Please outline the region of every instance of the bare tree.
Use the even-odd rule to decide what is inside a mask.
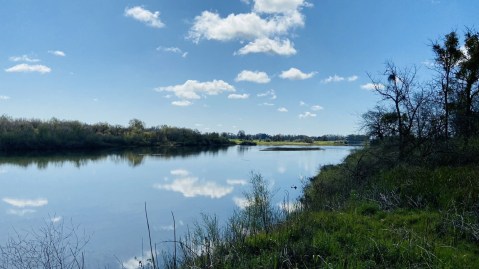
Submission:
[[[392,107],[392,111],[383,115],[382,117],[388,115],[389,120],[397,123],[397,134],[399,141],[399,150],[400,156],[402,156],[406,142],[407,137],[411,135],[411,130],[418,111],[423,99],[421,94],[412,95],[416,84],[415,80],[417,71],[415,67],[399,69],[391,62],[387,62],[384,74],[387,78],[387,82],[383,82],[379,80],[375,80],[370,76],[371,80],[373,81],[374,89],[381,99]]]
[[[73,226],[73,224],[65,225],[64,221],[55,222],[47,220],[38,230],[22,233],[15,231],[15,235],[9,238],[4,245],[0,245],[0,269],[81,269],[85,268],[84,254],[83,250],[88,241],[88,236],[78,234],[78,227]]]

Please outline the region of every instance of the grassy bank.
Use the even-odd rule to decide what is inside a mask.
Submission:
[[[194,268],[478,268],[479,262],[479,153],[479,140],[474,140],[465,145],[457,140],[437,145],[425,155],[423,149],[411,151],[407,158],[399,160],[396,148],[386,143],[357,150],[338,165],[326,166],[304,186],[304,193],[293,212],[286,206],[281,210],[271,203],[270,193],[260,175],[253,175],[251,192],[246,194],[248,206],[234,215],[226,225],[217,224],[214,218],[206,218],[196,226],[195,230],[183,238],[178,245],[182,254],[175,258],[167,255],[165,259],[168,268]]]

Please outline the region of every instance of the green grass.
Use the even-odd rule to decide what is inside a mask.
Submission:
[[[326,166],[306,184],[303,195],[300,199],[302,209],[282,217],[276,217],[274,210],[267,213],[266,218],[275,220],[271,227],[251,230],[250,223],[262,223],[263,215],[250,215],[263,207],[266,195],[252,196],[250,208],[235,215],[224,230],[216,230],[215,234],[221,235],[213,244],[215,250],[188,260],[182,268],[397,268],[479,268],[479,166],[478,141],[471,141],[467,147],[457,147],[449,145],[439,145],[425,156],[421,151],[413,152],[404,159],[399,159],[393,147],[386,145],[366,147],[353,152],[340,164]],[[264,182],[257,181],[261,184],[253,184],[253,190],[262,190]]]

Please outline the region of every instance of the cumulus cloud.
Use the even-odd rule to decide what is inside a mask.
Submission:
[[[171,104],[175,106],[177,106],[184,107],[189,106],[193,104],[191,101],[185,100],[182,100],[178,101],[172,101]]]
[[[270,90],[269,90],[265,92],[257,94],[258,97],[267,97],[272,100],[275,100],[277,97],[276,92],[272,89]]]
[[[232,199],[236,206],[237,206],[242,209],[244,209],[250,205],[251,204],[250,201],[249,202],[246,198],[240,197],[233,197]]]
[[[274,106],[274,104],[273,103],[272,103],[265,102],[258,105],[262,106]]]
[[[356,81],[359,77],[356,75],[354,75],[349,77],[346,79],[350,82]]]
[[[15,62],[29,62],[31,63],[40,62],[40,59],[33,58],[29,58],[31,57],[27,55],[23,55],[21,56],[15,56],[9,57],[9,60]]]
[[[297,52],[295,48],[293,43],[288,39],[281,40],[277,38],[276,39],[272,39],[265,37],[256,39],[240,49],[234,55],[245,55],[253,53],[259,53],[274,54],[284,56],[288,56],[295,55]]]
[[[285,107],[281,107],[277,109],[279,112],[288,112],[288,111]]]
[[[51,72],[51,68],[48,67],[44,65],[33,65],[22,63],[24,64],[19,64],[4,70],[7,72],[12,73],[26,73],[37,72],[42,74],[49,73]]]
[[[255,0],[254,8],[253,8],[255,12],[266,13],[288,13],[293,12],[299,9],[304,6],[310,7],[313,5],[303,0]]]
[[[301,119],[305,118],[316,117],[317,115],[317,114],[309,112],[305,112],[301,114],[299,114],[299,118]]]
[[[131,8],[126,8],[124,14],[126,17],[130,17],[138,21],[142,22],[151,27],[156,28],[161,28],[165,26],[163,22],[160,19],[160,12],[158,11],[152,12],[140,6],[136,6]]]
[[[366,83],[368,84],[360,85],[361,89],[370,90],[380,89],[384,89],[386,87],[382,84],[378,83]]]
[[[229,187],[221,186],[214,182],[208,181],[201,181],[195,177],[184,177],[176,179],[171,183],[169,184],[155,184],[154,187],[158,189],[172,191],[180,193],[186,197],[192,197],[203,196],[213,198],[219,198],[223,197],[227,195],[233,191],[233,187]]]
[[[323,83],[340,82],[344,80],[345,80],[345,78],[337,75],[333,75],[335,76],[330,76],[327,78],[322,80],[322,84]]]
[[[42,199],[33,199],[35,200],[27,199],[21,199],[9,198],[7,197],[2,199],[3,201],[4,202],[12,206],[21,208],[30,207],[40,207],[44,206],[48,204],[48,200],[46,199],[40,198]]]
[[[65,57],[66,56],[65,52],[58,50],[51,50],[47,52],[53,55],[61,57]]]
[[[249,98],[249,94],[230,94],[229,96],[228,94],[228,99],[247,99]]]
[[[200,82],[196,80],[187,80],[184,84],[162,87],[157,88],[156,91],[162,92],[163,91],[172,92],[178,97],[184,99],[201,99],[200,94],[211,95],[217,95],[223,92],[233,92],[236,90],[233,86],[222,80],[216,80],[205,82]]]
[[[305,73],[300,70],[296,68],[290,68],[289,70],[283,71],[282,72],[280,75],[280,77],[284,79],[295,80],[303,80],[311,78],[316,74],[316,72],[306,73]]]
[[[287,203],[278,203],[277,205],[280,209],[289,213],[291,213],[297,211],[301,208],[301,204],[298,202],[291,202]]]
[[[11,98],[8,96],[2,96],[4,95],[0,96],[0,101],[3,101],[8,100]]]
[[[281,55],[292,55],[296,53],[293,44],[288,38],[292,36],[292,30],[305,26],[305,19],[301,11],[304,6],[312,6],[303,0],[254,0],[254,5],[251,12],[247,13],[234,14],[230,14],[225,17],[221,17],[218,13],[209,11],[204,11],[199,15],[195,17],[193,25],[189,31],[188,38],[197,43],[201,40],[232,41],[248,41],[249,43],[234,54],[239,55],[243,55],[251,53],[265,53]],[[251,1],[245,0],[241,0],[247,4]]]
[[[182,56],[180,57],[186,58],[188,54],[188,52],[185,52],[180,49],[181,48],[175,47],[161,47],[161,46],[156,49],[159,51],[161,51],[171,53],[178,54]]]
[[[245,81],[258,83],[262,84],[269,83],[271,79],[269,77],[267,73],[258,71],[257,71],[244,70],[239,73],[235,79],[235,81],[239,82],[240,81]]]
[[[293,12],[285,16],[272,16],[267,18],[263,18],[256,13],[251,13],[231,14],[222,19],[219,14],[208,11],[203,11],[201,15],[197,16],[194,20],[194,24],[190,30],[188,37],[195,42],[199,42],[201,39],[222,41],[243,40],[254,40],[259,38],[280,36],[288,33],[292,28],[304,26],[304,16],[299,12]]]
[[[351,82],[356,81],[359,77],[355,75],[351,76],[346,78],[338,75],[333,75],[335,76],[330,76],[327,78],[322,80],[321,82],[327,84],[328,83],[345,81]]]
[[[248,181],[244,179],[227,179],[226,182],[229,185],[239,185],[243,186],[248,184]]]
[[[322,106],[318,105],[313,105],[315,106],[311,106],[311,110],[316,111],[323,110],[324,108]]]

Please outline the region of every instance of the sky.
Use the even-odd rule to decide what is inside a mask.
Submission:
[[[428,79],[428,68],[433,58],[430,44],[453,30],[463,33],[467,27],[478,29],[479,0],[194,0],[88,0],[76,1],[54,0],[0,0],[0,113],[16,118],[77,120],[88,123],[104,122],[125,125],[134,118],[144,121],[147,126],[166,125],[196,129],[202,132],[232,132],[315,135],[360,133],[360,116],[375,105],[379,98],[371,89],[369,75],[379,78],[386,61],[393,61],[398,67],[418,66],[420,79]]]

